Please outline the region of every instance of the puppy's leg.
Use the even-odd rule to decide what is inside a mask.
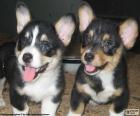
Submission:
[[[128,103],[128,95],[129,97],[128,92],[126,89],[121,95],[122,96],[119,96],[115,99],[114,100],[109,112],[110,114],[110,116],[124,116],[124,111],[127,107]]]
[[[110,116],[124,116],[124,111],[123,111],[119,113],[113,112],[115,111],[110,110],[109,112]]]
[[[26,96],[20,95],[17,91],[12,89],[12,87],[10,87],[10,101],[13,108],[13,114],[21,116],[20,115],[24,116],[22,115],[26,116],[28,114],[29,108],[27,104],[27,100]]]
[[[12,107],[13,109],[13,114],[20,116],[20,115],[23,116],[23,115],[26,116],[28,114],[29,108],[27,104],[26,105],[25,103],[24,108],[23,110],[20,110],[14,107]]]
[[[71,108],[69,111],[70,112],[66,115],[69,116],[81,116],[83,114],[86,103],[88,103],[89,99],[87,96],[81,93],[75,88],[73,88],[71,96],[71,100],[70,104]]]
[[[5,77],[1,78],[0,79],[0,107],[5,106],[5,103],[3,99],[2,94],[4,87],[4,86],[6,79]]]
[[[59,102],[55,102],[53,99],[55,98],[53,97],[47,97],[42,101],[41,108],[41,114],[45,115],[54,116],[55,116],[57,109],[59,105]]]

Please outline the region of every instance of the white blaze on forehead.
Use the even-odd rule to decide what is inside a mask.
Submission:
[[[32,31],[33,37],[32,41],[31,46],[34,46],[35,44],[36,39],[39,32],[39,30],[38,26],[35,26],[34,30]]]

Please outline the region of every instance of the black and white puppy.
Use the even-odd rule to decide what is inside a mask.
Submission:
[[[54,116],[56,112],[59,105],[64,88],[64,77],[62,65],[62,57],[65,47],[70,43],[72,35],[75,29],[75,23],[73,17],[69,15],[64,16],[53,25],[47,23],[42,21],[31,21],[31,16],[29,11],[27,7],[23,2],[19,2],[16,9],[17,27],[18,36],[17,37],[17,41],[15,49],[15,52],[11,51],[10,53],[7,53],[6,50],[11,49],[8,45],[5,49],[1,49],[4,54],[3,62],[1,64],[4,69],[4,75],[1,76],[0,85],[2,93],[4,82],[6,77],[10,87],[10,101],[13,108],[13,113],[18,114],[22,113],[27,115],[29,110],[27,103],[28,99],[32,100],[36,102],[41,102],[41,114],[47,114],[51,116]],[[4,105],[4,102],[1,97],[1,105]]]
[[[97,18],[94,14],[91,7],[87,3],[83,3],[80,7],[78,12],[79,16],[79,21],[80,25],[79,28],[83,38],[83,47],[81,51],[82,52],[81,59],[82,63],[78,70],[75,81],[71,96],[71,108],[67,116],[80,116],[83,114],[85,106],[90,100],[97,104],[101,104],[112,103],[111,107],[109,111],[110,116],[123,116],[125,108],[127,108],[128,100],[129,96],[128,92],[127,79],[127,67],[124,53],[125,49],[129,49],[133,46],[138,35],[138,26],[137,22],[133,19],[129,19],[119,24],[110,20]]]

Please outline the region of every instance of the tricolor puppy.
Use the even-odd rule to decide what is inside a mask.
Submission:
[[[1,79],[0,85],[2,88],[6,77],[10,86],[10,101],[13,108],[13,113],[18,114],[22,113],[27,114],[29,110],[27,103],[28,100],[32,100],[36,102],[41,102],[41,113],[51,115],[49,116],[54,116],[59,105],[63,91],[64,87],[64,77],[62,65],[62,56],[65,48],[69,43],[71,39],[73,33],[75,29],[75,23],[72,16],[68,15],[63,17],[57,22],[53,25],[40,21],[31,21],[30,13],[28,9],[25,4],[21,2],[17,4],[16,12],[17,24],[17,33],[18,31],[17,43],[15,49],[15,56],[12,55],[5,52],[5,59],[2,64],[4,68],[5,74]],[[2,106],[4,103],[2,99],[1,99]]]
[[[97,104],[101,104],[112,103],[111,107],[109,111],[110,116],[124,116],[124,109],[127,108],[128,100],[129,96],[128,92],[127,79],[127,67],[124,53],[125,49],[129,49],[133,46],[138,35],[138,26],[137,22],[133,19],[129,19],[125,21],[120,24],[118,24],[109,20],[101,19],[95,17],[91,7],[86,3],[84,3],[80,6],[78,14],[79,14],[80,32],[82,33],[83,41],[83,45],[81,59],[82,62],[77,73],[76,78],[72,92],[71,97],[71,108],[67,116],[81,116],[84,111],[85,105],[91,100]]]

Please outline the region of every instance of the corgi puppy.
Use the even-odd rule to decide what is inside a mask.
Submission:
[[[84,2],[80,6],[78,11],[79,21],[79,28],[82,35],[83,42],[81,52],[81,64],[78,70],[73,88],[71,93],[70,110],[67,116],[81,116],[84,112],[85,105],[91,100],[97,104],[103,104],[110,103],[112,104],[109,111],[110,116],[124,116],[124,110],[127,108],[129,95],[127,81],[127,67],[125,57],[125,49],[129,49],[132,48],[135,42],[138,35],[138,26],[137,22],[133,19],[128,19],[123,22],[119,24],[110,20],[106,19],[101,19],[96,17],[92,9],[88,4]]]
[[[4,59],[1,65],[4,76],[3,74],[0,78],[0,92],[2,93],[4,83],[7,78],[8,84],[9,82],[10,100],[13,110],[13,114],[29,114],[29,108],[26,101],[31,100],[37,102],[41,102],[41,114],[52,116],[55,116],[58,107],[60,103],[64,88],[64,76],[62,64],[62,57],[66,46],[70,43],[73,33],[75,29],[75,21],[71,15],[67,15],[62,17],[53,25],[46,22],[42,21],[31,20],[30,12],[26,5],[22,2],[18,2],[16,7],[17,29],[17,41],[14,52],[7,53],[6,50],[11,48],[8,46],[6,47],[7,49],[2,49],[1,53],[4,53]],[[1,97],[1,106],[5,104]],[[4,66],[4,71],[3,69]]]

